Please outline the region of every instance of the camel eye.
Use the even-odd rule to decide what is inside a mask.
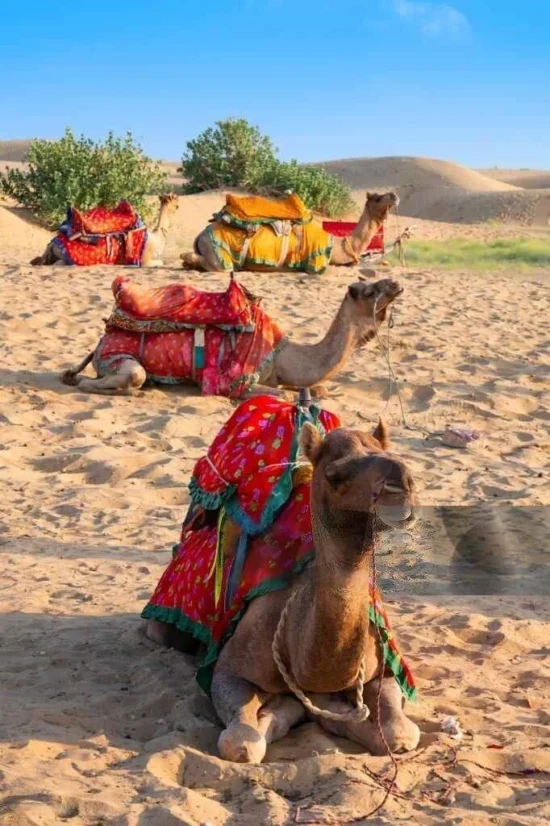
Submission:
[[[394,483],[386,482],[384,484],[384,490],[389,493],[404,493],[404,488],[400,485]]]

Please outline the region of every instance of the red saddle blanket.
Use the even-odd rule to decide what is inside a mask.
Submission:
[[[215,663],[224,644],[233,633],[251,601],[271,591],[285,588],[314,558],[310,505],[310,482],[299,480],[303,463],[297,463],[299,433],[306,419],[312,422],[324,433],[340,426],[337,416],[313,406],[308,411],[270,396],[261,396],[241,404],[217,435],[207,454],[196,464],[190,486],[191,496],[198,513],[189,523],[184,523],[178,545],[174,548],[173,557],[142,614],[144,618],[165,622],[191,634],[206,645],[206,654],[196,676],[203,690],[209,692]],[[365,609],[381,630],[386,666],[394,675],[404,694],[411,698],[415,695],[414,679],[397,647],[380,594],[375,592],[374,604],[365,603]],[[220,600],[220,593],[227,592],[243,537],[246,556],[230,601]],[[227,553],[228,522],[238,533],[236,554]],[[214,524],[200,525],[200,516],[214,511]],[[219,574],[221,587],[218,593],[214,583]]]
[[[226,325],[236,329],[250,328],[253,322],[251,306],[251,302],[240,284],[232,278],[226,292],[213,292],[201,291],[187,284],[175,283],[157,288],[151,288],[134,283],[128,276],[119,276],[112,282],[112,291],[115,297],[116,307],[115,316],[108,322],[113,326],[123,326],[127,330],[130,324],[120,325],[116,322],[125,316],[127,322],[134,320],[138,322],[163,321],[167,328],[174,329],[172,325]],[[143,331],[147,324],[141,324],[135,328]],[[159,324],[154,327],[158,332]]]
[[[121,201],[116,208],[96,207],[90,210],[83,212],[73,207],[69,207],[66,218],[53,242],[58,248],[67,264],[81,266],[104,264],[111,265],[140,265],[147,237],[147,230],[136,210],[126,201]]]
[[[357,223],[353,222],[337,221],[323,221],[322,224],[324,230],[337,237],[345,237],[350,235],[357,228]],[[384,252],[385,247],[384,242],[384,225],[381,225],[378,231],[374,236],[368,246],[363,252]]]

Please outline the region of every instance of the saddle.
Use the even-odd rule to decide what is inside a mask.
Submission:
[[[127,201],[123,200],[115,208],[111,209],[99,206],[84,212],[70,206],[67,211],[67,216],[52,243],[60,250],[66,264],[83,266],[98,264],[140,266],[147,235],[147,230],[139,214]]]
[[[201,291],[187,284],[174,283],[158,288],[152,288],[135,283],[127,276],[119,276],[112,282],[112,291],[115,298],[115,308],[106,325],[137,332],[171,332],[189,328],[213,326],[240,331],[250,331],[254,328],[253,305],[258,305],[261,300],[246,291],[232,276],[228,288],[223,292]]]

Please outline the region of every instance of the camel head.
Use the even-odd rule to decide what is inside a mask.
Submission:
[[[381,194],[366,192],[365,210],[369,213],[369,216],[380,224],[385,222],[392,208],[399,206],[399,198],[397,194],[393,192],[389,192]]]
[[[415,499],[413,479],[404,462],[390,451],[389,432],[387,425],[381,420],[372,435],[362,431],[341,428],[331,431],[324,439],[313,425],[306,423],[301,431],[300,446],[303,454],[313,466],[313,473],[311,494],[312,514],[322,527],[337,540],[349,534],[356,535],[361,543],[368,527],[381,522],[383,527],[397,527],[414,521],[414,507]],[[346,541],[340,540],[339,545],[346,546]]]
[[[165,209],[168,214],[172,214],[176,212],[179,208],[179,199],[176,193],[167,193],[159,196],[160,208]]]
[[[348,291],[345,301],[348,305],[352,319],[358,330],[358,345],[362,346],[372,339],[378,326],[385,320],[388,308],[404,290],[398,282],[392,279],[383,279],[373,283],[362,281],[352,284],[348,287]]]

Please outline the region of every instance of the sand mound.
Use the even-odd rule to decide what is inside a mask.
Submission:
[[[0,161],[23,161],[28,151],[31,139],[23,139],[19,140],[0,141]]]
[[[527,169],[513,170],[494,169],[478,170],[481,174],[495,180],[510,184],[514,186],[529,189],[550,189],[550,172],[547,170],[531,170]]]
[[[550,216],[550,200],[546,206],[546,191],[524,190],[507,182],[450,162],[426,158],[404,157],[339,159],[321,164],[327,171],[337,175],[352,188],[358,205],[363,203],[365,189],[394,189],[401,197],[400,212],[407,216],[446,222],[471,224],[493,220],[517,223],[526,225],[537,224],[546,225]]]
[[[353,189],[400,187],[404,190],[449,187],[468,192],[488,192],[514,189],[511,185],[488,178],[476,171],[451,162],[427,158],[407,157],[381,157],[345,159],[321,163],[327,171],[337,175]]]
[[[0,256],[3,261],[11,263],[21,263],[42,252],[46,243],[50,240],[53,234],[37,225],[28,211],[23,209],[0,206]]]

